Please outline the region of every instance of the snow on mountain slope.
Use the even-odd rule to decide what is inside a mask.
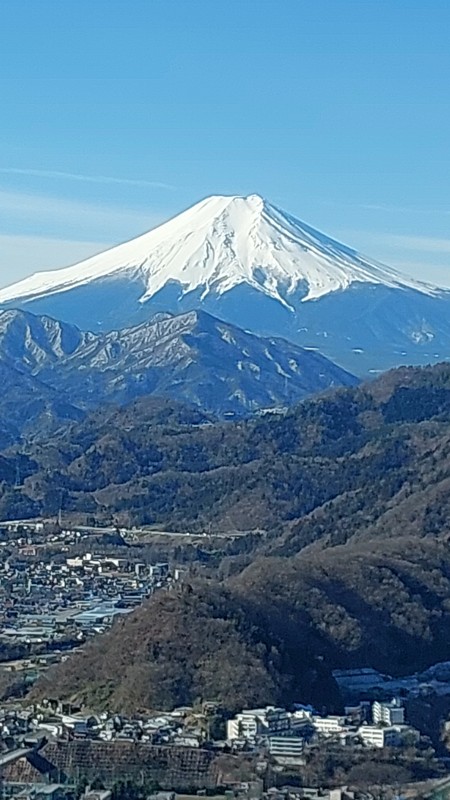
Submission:
[[[290,308],[293,295],[300,293],[303,302],[316,299],[358,283],[381,285],[393,288],[409,288],[431,296],[439,291],[433,287],[413,280],[367,258],[313,229],[267,202],[257,195],[244,196],[214,196],[206,199],[146,234],[65,269],[39,273],[0,291],[0,304],[37,298],[71,290],[105,278],[122,277],[139,282],[142,288],[139,301],[144,304],[170,283],[180,283],[183,295],[199,289],[201,302],[211,293],[222,295],[237,286],[245,284]]]
[[[161,311],[176,315],[199,309],[240,328],[262,336],[281,337],[303,347],[316,350],[354,374],[362,376],[403,364],[427,364],[450,359],[450,291],[408,278],[317,231],[257,196],[211,196],[146,234],[68,268],[37,274],[0,291],[0,310],[19,309],[68,322],[84,331],[111,331],[145,324]]]
[[[335,386],[352,386],[358,383],[357,379],[317,353],[308,351],[281,339],[261,338],[215,318],[202,311],[192,311],[176,317],[167,315],[133,328],[105,333],[82,333],[71,325],[18,310],[0,311],[0,377],[3,381],[0,402],[0,418],[10,419],[13,410],[15,419],[25,425],[37,417],[41,426],[43,410],[49,410],[59,420],[63,415],[71,419],[82,409],[97,407],[100,403],[123,404],[145,395],[159,395],[197,406],[219,417],[245,416],[262,409],[285,407]],[[30,400],[25,417],[21,409],[29,395]],[[31,408],[31,400],[36,407],[36,414]]]
[[[0,361],[9,362],[22,372],[36,369],[42,364],[53,363],[64,357],[69,356],[83,344],[87,344],[94,336],[89,333],[83,333],[75,327],[44,316],[38,317],[32,314],[21,313],[15,310],[8,310],[0,313]]]

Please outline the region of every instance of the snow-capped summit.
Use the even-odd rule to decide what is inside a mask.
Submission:
[[[450,356],[450,293],[407,277],[322,234],[255,194],[247,196],[211,196],[142,236],[74,265],[57,271],[39,273],[0,291],[0,304],[3,308],[16,307],[54,316],[92,330],[121,328],[141,323],[160,312],[178,313],[199,307],[241,327],[266,335],[281,335],[305,346],[316,348],[354,372],[362,373],[406,362],[423,363]]]
[[[313,229],[267,202],[258,194],[246,196],[211,196],[142,236],[65,269],[39,273],[0,291],[0,303],[36,298],[82,286],[98,280],[123,274],[142,283],[143,291],[139,301],[145,303],[171,282],[179,283],[182,295],[200,289],[202,301],[211,293],[221,295],[240,284],[246,284],[288,306],[290,297],[301,288],[303,302],[319,298],[331,292],[344,289],[356,282],[378,284],[393,287],[404,286],[432,294],[433,288],[402,276],[390,269],[368,259]]]

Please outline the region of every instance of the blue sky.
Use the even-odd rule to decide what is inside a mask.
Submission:
[[[143,232],[209,194],[260,194],[315,226],[380,259],[424,279],[450,285],[450,3],[446,0],[14,0],[0,5],[0,287],[37,269],[60,267]]]

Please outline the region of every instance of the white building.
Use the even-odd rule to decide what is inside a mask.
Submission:
[[[344,717],[340,716],[328,716],[324,717],[314,716],[312,719],[312,724],[318,734],[325,737],[335,736],[345,730],[346,726]]]
[[[389,702],[383,702],[375,701],[372,706],[372,719],[375,724],[384,724],[388,726],[397,725],[403,725],[405,721],[405,713],[404,708],[399,700],[396,698]]]
[[[244,711],[238,714],[232,719],[227,721],[227,740],[231,742],[238,740],[243,740],[250,741],[255,740],[262,727],[259,715],[253,711]]]
[[[358,735],[367,747],[376,748],[396,747],[402,744],[402,731],[400,726],[380,727],[373,725],[362,725],[357,732]]]
[[[305,743],[303,737],[279,736],[271,736],[269,739],[269,752],[272,756],[280,758],[296,758],[302,756]]]
[[[227,740],[231,742],[238,740],[254,741],[258,737],[277,733],[282,734],[288,732],[290,728],[290,717],[288,712],[284,709],[269,706],[265,708],[244,710],[227,722]]]

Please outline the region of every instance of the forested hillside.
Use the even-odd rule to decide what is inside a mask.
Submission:
[[[450,630],[450,547],[445,541],[401,539],[394,543],[342,546],[318,554],[284,558],[261,558],[238,576],[227,581],[197,581],[178,590],[157,593],[149,602],[55,668],[33,689],[34,696],[77,697],[92,707],[134,710],[170,708],[200,700],[217,700],[228,710],[268,703],[310,702],[336,710],[340,708],[340,698],[330,670],[336,667],[372,666],[398,674],[411,672],[448,657]]]
[[[23,449],[21,461],[21,487],[15,486],[17,452],[4,453],[11,469],[5,470],[0,492],[0,512],[3,517],[22,516],[23,507],[34,513],[55,514],[62,499],[65,514],[84,514],[106,523],[118,518],[125,523],[152,523],[183,530],[266,529],[265,547],[275,554],[290,554],[319,539],[336,544],[355,536],[426,534],[447,530],[449,516],[447,482],[450,466],[450,365],[440,365],[433,368],[395,370],[362,387],[335,391],[304,403],[284,415],[239,422],[214,424],[199,412],[155,399],[141,399],[124,409],[100,409],[43,444],[32,444]]]
[[[449,657],[450,619],[450,478],[450,366],[397,370],[357,389],[340,390],[301,405],[283,416],[219,425],[198,412],[162,402],[142,400],[122,410],[99,411],[52,439],[46,447],[33,445],[20,466],[26,473],[21,489],[4,489],[3,503],[27,498],[48,514],[62,491],[66,513],[88,507],[99,520],[128,515],[130,520],[161,523],[182,529],[262,528],[266,532],[239,540],[231,547],[219,550],[202,579],[203,567],[179,589],[157,594],[145,605],[55,669],[34,690],[40,695],[77,696],[95,707],[128,708],[163,708],[213,698],[230,710],[257,703],[319,702],[338,708],[340,700],[330,672],[334,667],[367,666],[401,674]],[[10,465],[17,456],[11,452],[3,465],[7,488]]]

